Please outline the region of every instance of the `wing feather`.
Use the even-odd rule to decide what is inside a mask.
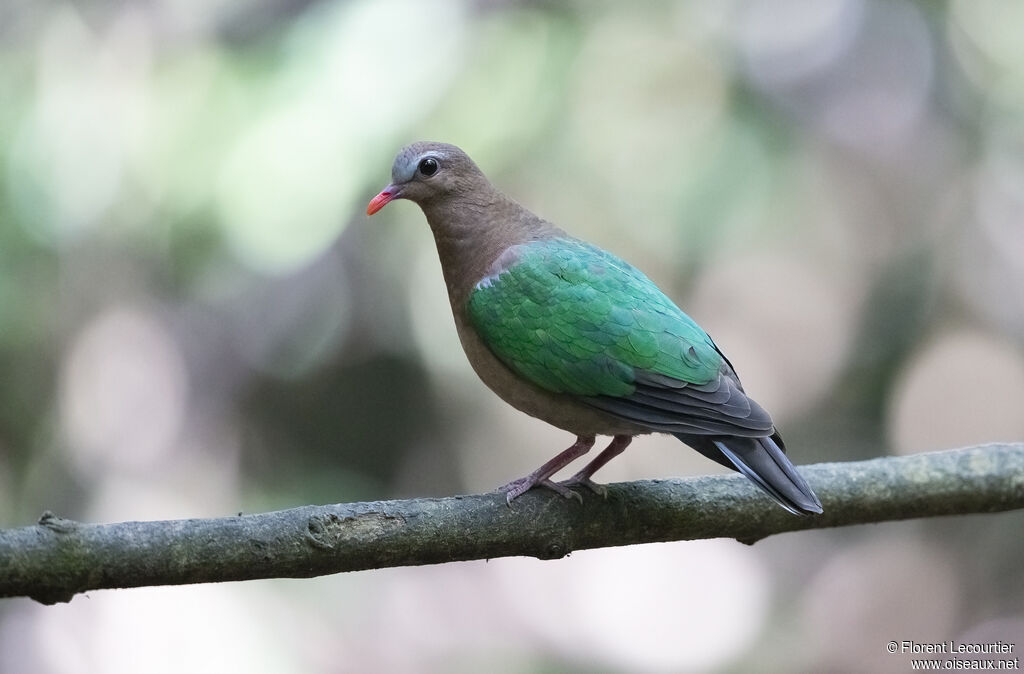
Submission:
[[[468,300],[469,319],[487,345],[507,367],[536,385],[553,392],[571,395],[606,413],[656,431],[705,436],[767,437],[775,431],[769,414],[745,395],[738,378],[709,336],[639,271],[603,250],[574,239],[562,238],[518,245],[502,254],[488,276],[479,282]]]

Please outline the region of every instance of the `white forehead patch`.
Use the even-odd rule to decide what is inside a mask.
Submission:
[[[397,184],[407,182],[413,178],[419,164],[424,158],[431,157],[436,159],[440,162],[448,157],[445,152],[436,149],[416,151],[416,148],[406,148],[396,159],[392,169],[392,181]]]

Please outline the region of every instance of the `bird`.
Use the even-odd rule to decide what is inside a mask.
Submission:
[[[595,472],[625,450],[636,435],[668,433],[717,463],[741,473],[783,508],[798,516],[823,512],[820,500],[786,456],[785,444],[769,413],[746,394],[733,365],[706,332],[638,269],[611,253],[575,237],[523,207],[492,184],[474,161],[456,145],[436,142],[415,142],[400,149],[393,163],[390,183],[369,202],[365,213],[372,216],[391,201],[405,199],[420,206],[434,237],[459,339],[473,370],[492,391],[516,409],[575,435],[575,442],[531,473],[502,487],[508,504],[533,487],[542,487],[582,500],[575,488],[587,488],[605,496],[608,490],[591,479]],[[610,444],[568,480],[554,482],[551,476],[592,449],[599,436],[611,436]]]

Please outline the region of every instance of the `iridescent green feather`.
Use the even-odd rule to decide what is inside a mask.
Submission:
[[[644,274],[606,251],[576,239],[560,238],[517,245],[510,266],[479,282],[469,298],[468,311],[471,322],[496,356],[520,376],[549,391],[586,396],[630,396],[633,392],[636,371],[654,372],[690,383],[705,384],[718,376],[722,358],[705,332],[654,285]]]

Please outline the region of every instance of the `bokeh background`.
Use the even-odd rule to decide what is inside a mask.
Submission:
[[[464,146],[498,185],[537,212],[641,266],[714,336],[782,429],[797,463],[852,460],[1024,437],[1024,4],[993,1],[796,0],[677,3],[307,0],[85,2],[6,0],[0,7],[0,526],[31,524],[45,508],[85,522],[216,516],[318,503],[486,491],[531,471],[572,439],[505,406],[475,379],[458,346],[432,241],[418,208],[401,201],[368,220],[364,204],[387,182],[394,152],[412,139],[444,140]],[[0,603],[0,672],[447,672],[908,671],[910,658],[885,653],[888,640],[1005,640],[1024,650],[1024,516],[1020,512],[781,535],[750,547],[722,540],[581,552],[557,562],[516,559],[243,584],[95,592],[55,608],[15,599]],[[670,439],[643,438],[599,475],[607,481],[716,472],[718,467]]]

